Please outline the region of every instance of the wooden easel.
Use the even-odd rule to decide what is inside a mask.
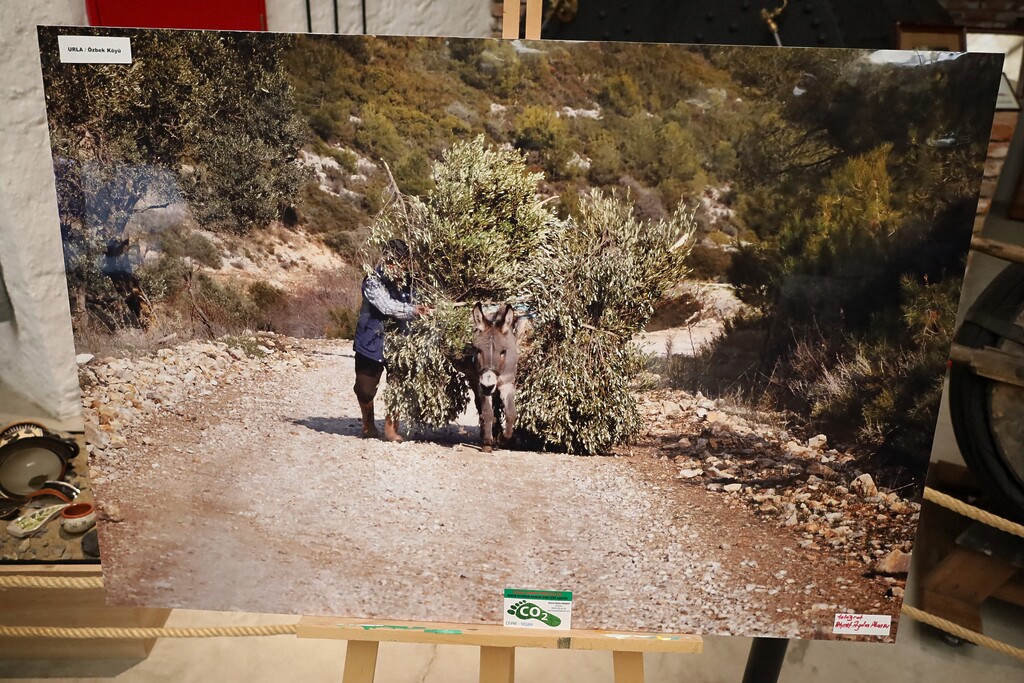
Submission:
[[[558,649],[609,651],[613,654],[614,679],[616,683],[642,683],[644,678],[643,652],[665,652],[693,654],[702,652],[703,641],[699,636],[679,634],[634,633],[586,630],[565,630],[561,631],[506,628],[502,626],[369,620],[304,616],[299,622],[297,634],[299,638],[348,640],[343,683],[373,683],[379,642],[396,642],[476,646],[480,648],[480,683],[510,683],[514,681],[515,649],[524,647]]]
[[[306,616],[299,621],[297,637],[304,638],[347,640],[347,647],[343,683],[370,683],[374,680],[379,642],[394,642],[476,646],[480,648],[480,683],[513,683],[515,673],[515,649],[523,647],[607,651],[612,652],[615,683],[644,683],[643,652],[695,654],[702,652],[702,637],[686,634],[660,634],[581,630],[545,631],[488,625],[428,623]],[[502,28],[502,38],[519,39],[521,0],[504,0]],[[542,0],[526,0],[525,39],[539,39],[542,25]],[[500,587],[495,587],[495,600],[500,599]]]

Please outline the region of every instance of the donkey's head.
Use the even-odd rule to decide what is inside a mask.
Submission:
[[[503,304],[491,319],[487,318],[483,310],[482,305],[478,302],[473,309],[472,314],[474,338],[472,347],[474,370],[483,394],[490,395],[501,385],[513,383],[518,359],[517,340],[513,332],[514,310],[509,304]]]

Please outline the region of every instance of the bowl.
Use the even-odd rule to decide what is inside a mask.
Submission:
[[[64,508],[61,513],[61,524],[64,530],[70,534],[78,534],[83,533],[93,527],[96,522],[96,514],[94,506],[89,503],[77,503]]]

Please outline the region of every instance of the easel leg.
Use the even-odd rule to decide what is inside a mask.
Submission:
[[[754,637],[749,653],[742,683],[777,683],[788,646],[788,639]]]
[[[373,683],[379,643],[375,641],[365,641],[349,640],[347,646],[343,677],[343,683]]]
[[[613,651],[613,661],[614,679],[615,683],[644,683],[644,677],[643,652],[635,652]]]
[[[480,646],[480,683],[514,683],[515,669],[514,663],[515,651],[513,647]]]

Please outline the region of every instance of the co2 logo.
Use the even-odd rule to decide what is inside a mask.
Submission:
[[[519,606],[515,611],[515,617],[522,619],[526,619],[530,618],[535,619],[540,619],[548,614],[547,612],[536,605],[531,603],[527,603]]]

